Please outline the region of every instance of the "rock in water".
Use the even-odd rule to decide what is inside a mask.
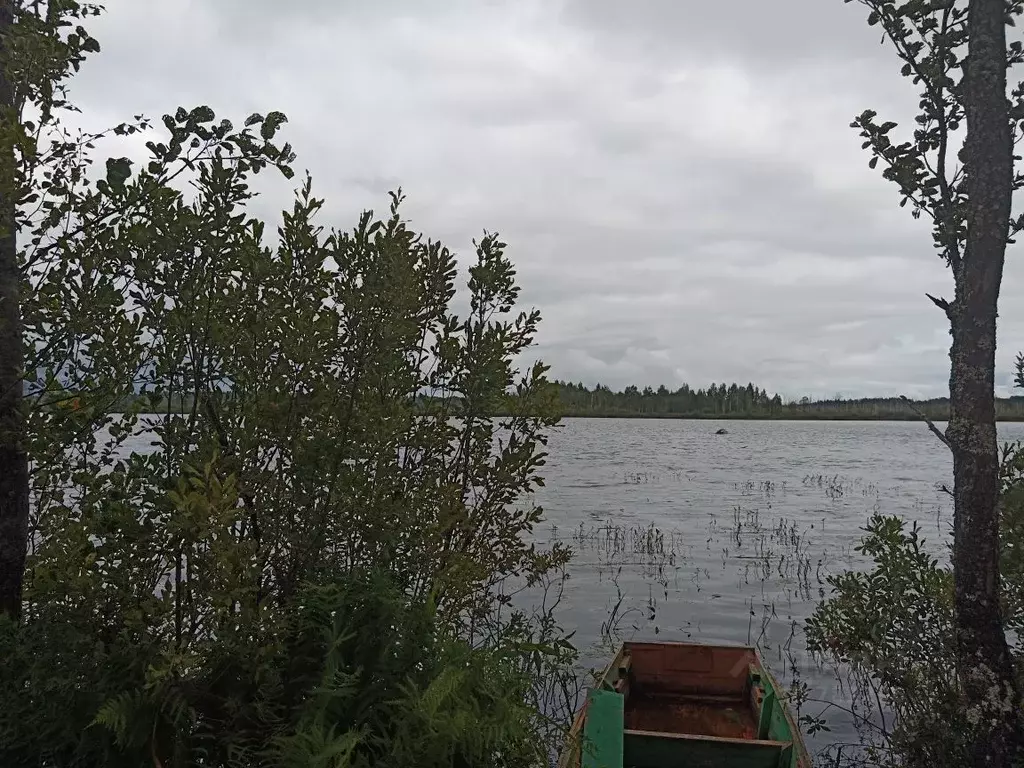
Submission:
[[[721,428],[717,430],[715,434],[718,435],[723,435],[728,434],[728,432],[725,428]]]

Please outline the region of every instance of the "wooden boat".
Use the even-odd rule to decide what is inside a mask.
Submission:
[[[780,689],[753,648],[682,643],[624,643],[577,714],[558,763],[559,768],[785,768],[811,768],[811,763],[798,726],[782,698]]]

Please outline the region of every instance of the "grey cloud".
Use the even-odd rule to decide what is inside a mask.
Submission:
[[[545,319],[535,352],[552,365],[554,376],[615,386],[750,381],[788,395],[941,394],[946,388],[948,335],[941,316],[922,294],[949,294],[951,280],[931,247],[928,227],[898,208],[895,190],[870,169],[849,121],[868,105],[905,124],[916,103],[913,87],[899,77],[896,59],[864,23],[864,8],[837,0],[703,2],[675,0],[563,0],[358,3],[296,0],[285,7],[269,0],[194,0],[187,15],[176,0],[112,0],[96,31],[105,51],[89,64],[74,88],[90,121],[110,124],[141,110],[156,116],[181,104],[207,103],[227,117],[280,108],[290,116],[286,132],[327,204],[325,222],[348,228],[363,208],[387,209],[387,191],[401,185],[409,197],[404,213],[418,228],[472,258],[471,240],[485,228],[502,233],[521,278],[524,302],[539,307]],[[1012,254],[1006,270],[999,354],[1000,371],[1009,371],[1017,345],[1024,346],[1024,310],[1014,302],[1024,274]],[[261,178],[257,213],[268,216],[287,203],[292,183]]]
[[[847,4],[839,0],[780,0],[776,2],[703,2],[699,0],[637,0],[627,3],[610,0],[568,0],[564,6],[565,18],[583,25],[612,40],[628,35],[652,52],[671,57],[682,48],[698,51],[701,56],[739,60],[784,67],[827,59],[865,59],[869,54],[867,44],[878,44],[879,35],[864,24],[868,12],[858,3]]]

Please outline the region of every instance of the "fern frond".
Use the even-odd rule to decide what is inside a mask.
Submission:
[[[436,715],[443,706],[452,700],[463,684],[466,674],[466,670],[453,667],[446,667],[432,680],[419,696],[418,705],[423,713],[428,716]]]

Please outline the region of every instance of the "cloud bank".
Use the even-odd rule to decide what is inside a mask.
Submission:
[[[471,240],[485,229],[500,232],[520,273],[524,302],[542,309],[544,320],[536,354],[552,365],[554,377],[613,386],[749,381],[787,396],[945,395],[949,338],[945,319],[923,294],[951,294],[952,279],[931,247],[928,228],[898,208],[895,190],[870,169],[850,120],[868,106],[901,123],[912,117],[916,98],[912,85],[899,76],[896,56],[865,23],[862,7],[836,0],[702,2],[585,0],[327,2],[323,0],[111,0],[92,28],[104,51],[86,65],[73,90],[91,125],[112,124],[140,112],[155,118],[180,106],[211,105],[219,115],[241,119],[252,111],[284,110],[290,120],[285,132],[328,205],[329,223],[348,228],[363,208],[385,209],[388,190],[401,185],[410,198],[405,212],[417,227],[471,258]],[[1008,254],[999,339],[1000,394],[1007,394],[1013,355],[1024,346],[1024,309],[1018,300],[1023,277],[1018,246]],[[268,215],[287,204],[291,187],[283,180],[268,185],[258,207]]]

